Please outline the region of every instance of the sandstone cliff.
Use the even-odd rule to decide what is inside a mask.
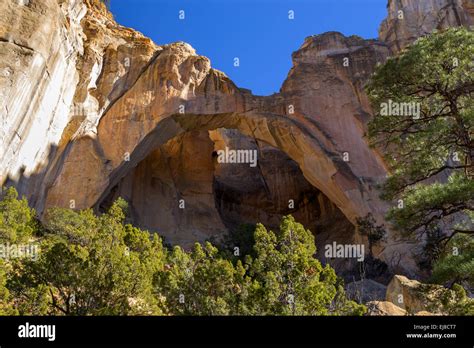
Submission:
[[[238,87],[223,73],[212,68],[208,58],[198,55],[192,47],[182,42],[158,46],[138,32],[118,25],[99,0],[5,0],[0,5],[0,109],[2,125],[0,172],[1,183],[14,184],[28,196],[40,213],[52,206],[101,209],[118,195],[129,199],[135,223],[165,236],[168,241],[185,245],[220,235],[240,224],[261,221],[273,227],[281,215],[291,213],[317,233],[319,243],[337,241],[366,242],[353,227],[356,218],[372,213],[381,223],[388,204],[379,200],[376,184],[386,177],[386,169],[379,155],[368,147],[364,135],[371,112],[363,87],[375,66],[422,35],[447,26],[472,24],[474,6],[470,0],[390,0],[388,6],[388,16],[381,26],[379,40],[367,40],[334,32],[308,37],[293,57],[293,66],[279,93],[271,96],[260,97]],[[411,246],[389,234],[386,244],[375,254],[394,270],[409,273],[417,269],[411,257]],[[237,145],[259,151],[259,167],[253,168],[217,163],[213,157],[216,150]]]
[[[389,1],[387,18],[381,23],[379,36],[380,40],[386,43],[393,53],[397,53],[411,43],[421,36],[446,27],[466,26],[470,26],[474,25],[474,2],[471,0],[423,0],[419,1],[401,0]]]

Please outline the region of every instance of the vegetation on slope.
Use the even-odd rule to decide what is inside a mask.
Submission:
[[[366,308],[346,299],[342,283],[330,266],[323,267],[314,256],[316,251],[313,235],[290,216],[284,217],[278,232],[268,231],[261,223],[255,228],[252,256],[246,255],[243,259],[227,258],[212,243],[198,244],[189,252],[178,246],[168,249],[164,247],[159,236],[139,229],[125,222],[127,205],[123,199],[117,200],[107,213],[97,216],[91,210],[77,211],[55,208],[48,210],[44,225],[37,222],[25,199],[18,199],[15,189],[9,188],[0,206],[0,231],[3,245],[10,243],[25,243],[40,246],[37,256],[28,255],[0,260],[0,314],[43,315],[361,315]]]

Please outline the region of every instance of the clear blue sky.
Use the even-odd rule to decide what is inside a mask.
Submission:
[[[267,95],[278,92],[291,66],[291,53],[300,47],[305,37],[329,31],[339,31],[346,35],[356,34],[365,38],[376,38],[379,24],[386,15],[386,0],[111,0],[111,9],[118,23],[136,29],[152,39],[159,45],[179,41],[184,41],[192,45],[198,53],[209,58],[213,67],[224,72],[240,87],[251,89],[256,95]],[[185,10],[185,20],[179,20],[179,10]],[[294,20],[287,19],[289,10],[294,10]],[[234,57],[240,58],[240,67],[234,67]]]

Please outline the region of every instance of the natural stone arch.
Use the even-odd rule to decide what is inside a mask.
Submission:
[[[342,159],[341,154],[328,151],[322,144],[294,119],[271,113],[245,112],[239,113],[205,114],[174,114],[159,121],[154,129],[147,134],[130,155],[130,161],[123,161],[111,172],[106,188],[95,203],[96,206],[107,196],[111,188],[154,149],[164,144],[171,139],[186,132],[196,130],[212,130],[220,128],[235,129],[246,135],[269,144],[281,150],[297,163],[308,182],[325,194],[343,213],[354,225],[358,216],[365,216],[369,211],[376,216],[380,216],[380,206],[374,206],[374,194],[369,186],[358,179]]]
[[[151,118],[149,123],[141,128],[142,137],[137,133],[127,139],[127,129],[133,126],[133,118],[114,119],[113,115],[106,126],[100,128],[96,136],[90,134],[78,136],[69,143],[62,155],[50,169],[51,181],[45,180],[45,204],[37,210],[41,212],[52,206],[68,207],[71,199],[75,200],[75,209],[98,208],[106,199],[113,188],[136,166],[145,159],[150,152],[176,137],[195,130],[235,129],[245,135],[268,144],[287,154],[290,159],[297,163],[306,180],[334,203],[349,221],[356,226],[356,219],[371,213],[379,223],[384,223],[384,215],[389,204],[380,200],[378,191],[375,187],[376,180],[368,181],[355,175],[350,164],[343,161],[341,153],[328,146],[327,139],[299,119],[274,113],[249,111],[225,113],[172,114],[156,119]],[[390,265],[401,262],[404,244],[397,242],[390,226],[387,226],[387,238],[373,255]],[[352,242],[366,244],[366,238],[356,232]],[[122,155],[124,151],[130,151],[130,161],[124,161]],[[83,168],[78,170],[78,161],[83,162]],[[404,263],[410,261],[403,257]]]

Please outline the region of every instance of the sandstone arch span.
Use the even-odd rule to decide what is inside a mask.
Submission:
[[[100,165],[101,161],[96,157],[99,152],[98,140],[86,137],[78,140],[76,146],[89,148],[86,152],[91,155],[89,159],[82,159],[86,161],[97,162],[97,166],[93,166],[94,170],[87,174],[87,182],[80,189],[100,193],[97,195],[87,195],[81,200],[76,203],[76,207],[84,207],[96,205],[107,195],[111,188],[154,149],[164,144],[171,139],[183,133],[195,130],[212,130],[220,128],[237,129],[243,134],[274,146],[284,152],[299,165],[304,176],[312,185],[324,193],[336,205],[353,224],[358,216],[364,216],[369,212],[379,215],[381,207],[369,184],[362,181],[352,173],[351,169],[342,159],[340,153],[331,152],[324,147],[317,138],[305,129],[298,121],[285,116],[271,113],[249,112],[242,113],[202,114],[174,114],[159,121],[154,129],[148,133],[129,155],[130,161],[122,160],[115,165],[110,160]],[[51,191],[53,196],[48,195],[48,205],[63,205],[76,197],[84,197],[79,192],[61,196],[54,196],[54,186]],[[67,190],[67,176],[61,176],[65,180],[59,185]],[[118,154],[122,151],[115,149]],[[80,151],[84,153],[84,148]],[[55,202],[55,198],[60,200]]]

